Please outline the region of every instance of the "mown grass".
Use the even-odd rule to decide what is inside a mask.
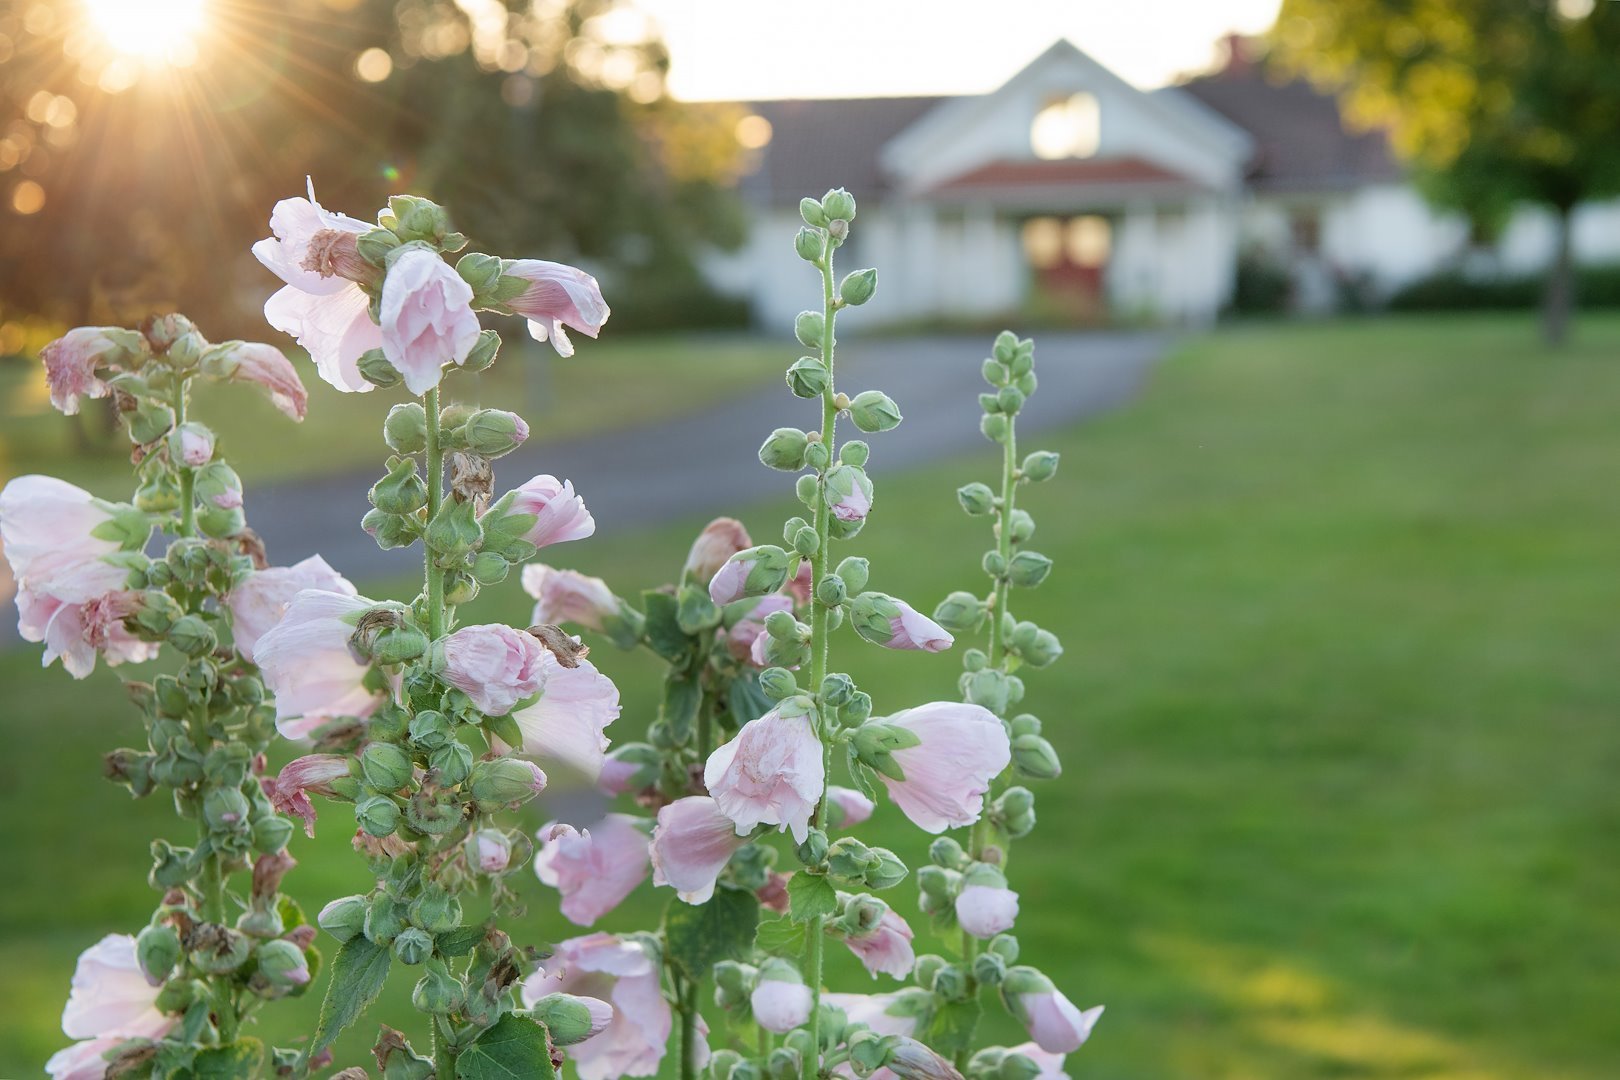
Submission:
[[[1071,1075],[1121,1080],[1363,1077],[1462,1080],[1596,1080],[1614,1075],[1620,1052],[1613,997],[1620,980],[1620,815],[1615,540],[1620,528],[1613,478],[1620,444],[1620,320],[1588,318],[1573,350],[1543,353],[1527,318],[1392,320],[1227,330],[1190,342],[1160,371],[1139,403],[1098,423],[1029,443],[1063,451],[1060,478],[1025,497],[1040,526],[1033,545],[1058,560],[1051,582],[1018,600],[1021,612],[1060,632],[1069,652],[1056,667],[1029,676],[1029,699],[1066,761],[1065,778],[1038,790],[1041,829],[1013,854],[1024,950],[1080,1003],[1109,1005],[1092,1043],[1069,1061]],[[0,656],[8,687],[0,793],[10,877],[0,895],[0,1076],[29,1075],[60,1041],[55,1027],[75,952],[104,932],[138,926],[152,899],[139,885],[147,836],[181,832],[157,801],[132,803],[94,778],[101,749],[129,739],[130,718],[105,672],[86,685],[35,670],[31,652]],[[903,478],[885,475],[876,437],[877,515],[857,545],[874,560],[873,584],[929,607],[949,589],[975,586],[981,527],[954,508],[953,487],[992,474],[993,449]],[[668,577],[698,521],[633,536],[606,536],[552,551],[558,561],[608,575],[626,593]],[[836,653],[887,708],[954,694],[954,658],[883,654],[844,636]],[[290,882],[309,905],[364,886],[342,807],[328,807]],[[636,733],[654,710],[653,668],[601,645],[597,657],[625,689],[624,734]],[[537,888],[519,934],[537,942],[572,934]],[[885,806],[871,836],[920,860],[926,841]],[[306,1028],[314,1001],[266,1010],[263,1034],[284,1039]],[[613,930],[648,923],[664,899],[645,890],[603,924]],[[525,603],[513,583],[479,600],[479,614],[521,617]],[[774,536],[787,502],[744,513],[759,538]],[[872,985],[839,956],[832,976],[845,987]],[[920,926],[910,885],[888,894]],[[399,998],[375,1019],[410,1019]],[[370,1025],[343,1047],[356,1063]]]

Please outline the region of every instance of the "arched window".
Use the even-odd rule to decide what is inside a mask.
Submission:
[[[1098,149],[1100,130],[1100,109],[1096,97],[1090,93],[1080,92],[1050,100],[1037,114],[1032,123],[1030,135],[1032,148],[1037,157],[1048,160],[1091,157]]]

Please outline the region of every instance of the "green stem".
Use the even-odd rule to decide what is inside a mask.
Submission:
[[[455,1057],[447,1039],[443,1037],[439,1029],[438,1019],[434,1017],[431,1023],[433,1057],[435,1064],[435,1072],[437,1080],[454,1080],[455,1068]]]
[[[681,1080],[696,1080],[699,1071],[697,1060],[697,982],[683,979],[679,974],[674,974],[673,979],[680,1018],[679,1069]]]
[[[196,536],[195,515],[195,470],[170,460],[177,473],[180,491],[179,522],[176,530],[179,536],[187,537]],[[175,390],[174,407],[176,428],[187,422],[188,399],[189,393],[187,380],[181,378]]]
[[[820,493],[814,517],[820,547],[812,563],[812,654],[811,677],[812,692],[818,694],[828,673],[830,648],[829,633],[830,609],[819,600],[822,580],[831,572],[830,560],[831,548],[830,512],[825,495],[826,475],[836,457],[836,425],[838,412],[834,379],[834,326],[837,307],[834,294],[833,241],[829,235],[826,254],[821,264],[824,306],[822,359],[827,372],[827,384],[822,394],[823,420],[821,435],[828,457],[828,467],[820,472]],[[819,1009],[823,976],[824,916],[812,916],[807,929],[806,976],[813,996],[809,1024],[811,1053],[804,1061],[803,1080],[815,1080],[819,1073]],[[821,727],[824,773],[823,790],[815,816],[816,827],[825,829],[827,820],[826,778],[830,775],[832,742],[824,718]]]
[[[427,520],[430,524],[438,514],[443,500],[444,451],[441,442],[439,390],[435,385],[426,394],[424,404],[426,415],[426,444],[427,484]],[[445,634],[444,570],[436,565],[431,548],[424,541],[425,592],[429,625],[428,630],[430,639],[436,640]]]

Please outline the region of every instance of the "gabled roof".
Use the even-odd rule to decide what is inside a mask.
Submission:
[[[922,194],[924,198],[946,202],[959,198],[989,197],[1004,205],[1039,206],[1043,200],[1057,199],[1067,204],[1088,198],[1100,204],[1125,199],[1147,192],[1192,192],[1207,187],[1199,181],[1154,162],[1135,157],[1049,160],[1005,160],[988,163],[942,182]]]
[[[1248,168],[1248,182],[1259,191],[1274,192],[1337,190],[1372,182],[1397,179],[1404,175],[1382,132],[1352,133],[1345,124],[1336,101],[1301,80],[1283,81],[1268,72],[1264,61],[1250,56],[1251,46],[1239,38],[1229,38],[1230,58],[1223,70],[1188,81],[1177,88],[1251,132],[1257,146]]]
[[[952,99],[937,97],[895,97],[858,99],[784,100],[753,103],[746,107],[772,124],[772,139],[760,153],[759,165],[740,182],[740,190],[751,202],[773,208],[796,207],[803,196],[818,197],[831,187],[843,186],[861,199],[880,200],[888,188],[880,166],[881,147],[939,103]]]

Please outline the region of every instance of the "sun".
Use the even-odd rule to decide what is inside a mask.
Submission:
[[[207,0],[82,0],[87,17],[114,50],[134,58],[157,62],[177,59],[194,53],[196,36],[202,31],[206,18]]]

